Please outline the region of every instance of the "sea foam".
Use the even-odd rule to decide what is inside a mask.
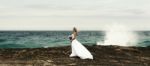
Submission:
[[[137,46],[135,45],[137,40],[137,36],[136,35],[132,29],[124,25],[120,24],[111,24],[113,25],[108,25],[106,31],[105,29],[106,34],[105,32],[105,37],[104,42],[97,42],[97,45],[111,45],[126,46]]]

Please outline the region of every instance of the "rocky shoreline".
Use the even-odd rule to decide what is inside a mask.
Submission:
[[[94,59],[92,60],[88,60],[90,59],[83,60],[77,57],[75,58],[70,58],[69,56],[71,52],[71,47],[69,46],[64,46],[66,47],[62,47],[44,48],[28,48],[4,49],[1,48],[0,51],[0,66],[80,66],[78,65],[83,66],[150,66],[150,47],[130,47],[112,46],[86,46],[92,54],[94,57]]]

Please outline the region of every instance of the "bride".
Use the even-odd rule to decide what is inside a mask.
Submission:
[[[69,38],[71,42],[71,46],[72,52],[70,56],[71,57],[77,56],[81,58],[82,59],[93,59],[93,57],[89,51],[88,52],[87,48],[84,47],[76,38],[78,34],[77,31],[77,30],[74,26],[72,35],[69,36]]]

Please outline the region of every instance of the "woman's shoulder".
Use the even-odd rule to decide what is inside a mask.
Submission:
[[[72,37],[74,37],[74,34],[71,34]]]

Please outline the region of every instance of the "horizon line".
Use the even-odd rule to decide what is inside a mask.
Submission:
[[[1,31],[73,31],[71,30],[0,30]],[[79,30],[79,32],[82,31],[107,31],[105,30]],[[150,31],[150,30],[132,30],[135,31]]]

